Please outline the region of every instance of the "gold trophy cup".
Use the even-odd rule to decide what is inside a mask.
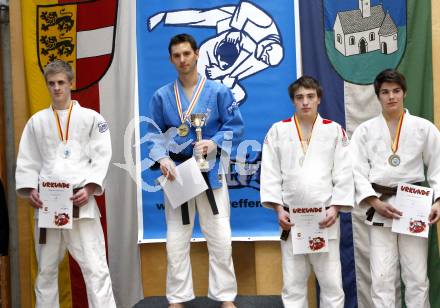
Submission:
[[[190,117],[191,125],[195,127],[197,141],[201,141],[202,139],[202,127],[206,125],[207,114],[205,113],[195,113],[190,115]],[[199,167],[202,172],[205,172],[209,170],[209,164],[203,156],[202,154],[198,153],[196,155],[196,159]]]

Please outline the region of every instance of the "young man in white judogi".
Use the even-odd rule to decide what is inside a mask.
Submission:
[[[312,266],[321,288],[320,299],[321,307],[342,308],[344,304],[339,247],[339,223],[338,214],[341,209],[348,210],[353,206],[354,196],[354,189],[351,165],[348,150],[348,140],[345,132],[339,124],[321,118],[317,111],[322,93],[319,83],[311,77],[302,77],[289,86],[289,95],[296,109],[294,116],[287,120],[273,124],[267,135],[263,148],[261,171],[261,200],[264,206],[273,208],[277,213],[279,224],[283,230],[289,230],[296,222],[289,219],[289,213],[282,207],[326,206],[326,218],[320,222],[320,228],[329,228],[329,253],[293,255],[291,235],[281,243],[283,270],[283,282],[282,299],[285,307],[298,308],[307,308],[307,281]]]
[[[369,230],[370,242],[370,267],[372,280],[371,293],[374,307],[379,308],[395,307],[396,300],[395,280],[400,263],[400,275],[405,286],[405,303],[408,308],[425,308],[429,307],[427,268],[428,239],[405,235],[391,232],[392,219],[401,217],[402,213],[395,208],[395,196],[399,182],[419,184],[425,180],[424,170],[427,166],[427,181],[434,190],[434,202],[429,218],[431,224],[436,223],[440,217],[440,132],[430,121],[411,115],[403,106],[406,89],[405,77],[396,70],[389,69],[380,73],[376,78],[374,84],[376,94],[382,106],[382,113],[376,117],[361,124],[354,132],[351,143],[357,204],[366,209],[366,223],[371,226]]]
[[[74,192],[72,199],[74,207],[79,207],[78,218],[73,217],[73,229],[36,229],[35,236],[38,271],[35,285],[36,308],[59,307],[58,278],[58,265],[64,257],[66,248],[79,265],[83,274],[87,290],[88,306],[98,308],[104,307],[109,308],[116,307],[106,257],[104,236],[100,221],[100,214],[94,196],[103,194],[103,184],[111,157],[111,142],[107,123],[100,114],[90,109],[81,107],[77,101],[71,100],[71,89],[74,76],[71,67],[65,62],[57,60],[45,66],[44,75],[51,99],[51,106],[34,114],[25,126],[20,142],[16,173],[16,190],[19,195],[29,198],[32,206],[37,209],[43,206],[38,190],[39,179],[57,178],[67,181],[73,186]],[[45,243],[39,243],[41,233],[46,233]]]

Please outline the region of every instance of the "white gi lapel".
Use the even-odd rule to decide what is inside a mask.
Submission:
[[[314,145],[316,142],[316,135],[320,134],[315,131],[319,131],[321,125],[322,119],[318,113],[314,123],[313,123],[311,134],[308,140],[302,137],[300,127],[298,122],[294,118],[294,122],[295,128],[297,132],[298,146],[300,151],[297,153],[301,153],[299,157],[298,163],[300,168],[303,167],[307,169],[310,159],[310,153],[308,156],[309,149],[312,147],[311,151],[313,151]]]

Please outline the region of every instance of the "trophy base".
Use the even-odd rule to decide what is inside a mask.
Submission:
[[[203,172],[207,172],[209,169],[209,165],[208,161],[204,160],[200,160],[202,161],[198,161],[198,165],[200,170]]]

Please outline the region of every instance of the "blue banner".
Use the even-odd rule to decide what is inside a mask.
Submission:
[[[230,88],[238,104],[245,123],[245,140],[240,146],[247,154],[245,170],[247,174],[239,173],[237,165],[232,160],[227,176],[230,196],[232,236],[236,240],[274,239],[280,237],[275,214],[261,206],[259,194],[259,166],[262,142],[267,131],[273,123],[289,117],[294,113],[287,91],[288,85],[297,78],[299,69],[296,61],[298,57],[297,8],[298,1],[285,0],[273,1],[269,0],[251,1],[216,0],[203,2],[192,0],[179,1],[137,0],[137,49],[139,97],[138,112],[140,119],[138,141],[140,148],[138,159],[141,163],[139,192],[140,220],[139,242],[165,241],[166,230],[163,192],[157,188],[155,180],[161,173],[150,168],[154,162],[149,157],[145,145],[148,105],[155,90],[164,85],[175,80],[178,75],[169,60],[168,44],[171,37],[180,33],[188,33],[195,37],[199,45],[198,70],[200,74],[224,84]],[[225,38],[233,32],[240,34],[240,43],[235,45],[227,42]],[[203,237],[196,220],[193,237],[197,239]],[[262,56],[262,50],[270,45],[272,51],[266,58]],[[213,67],[225,69],[220,75]]]

